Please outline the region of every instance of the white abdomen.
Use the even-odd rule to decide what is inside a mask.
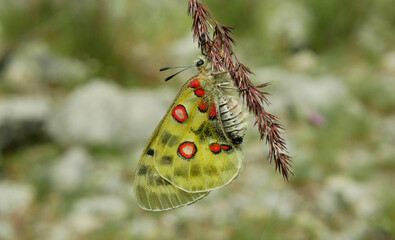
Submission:
[[[229,95],[222,94],[219,97],[219,108],[222,124],[226,134],[231,139],[232,143],[237,145],[242,143],[244,137],[246,132],[246,117],[241,104],[234,97]]]

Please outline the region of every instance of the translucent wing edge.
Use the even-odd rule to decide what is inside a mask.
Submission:
[[[141,204],[139,200],[137,202],[140,208],[144,210],[154,212],[158,212],[170,210],[175,209],[186,206],[190,205],[202,199],[207,196],[210,192],[211,191],[207,191],[199,197],[190,202],[183,204],[182,204],[172,207],[160,209],[153,209],[147,208]]]

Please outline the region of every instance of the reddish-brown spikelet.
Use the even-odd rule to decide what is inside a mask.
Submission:
[[[189,0],[188,9],[188,14],[192,16],[193,20],[192,28],[194,39],[197,40],[202,53],[212,62],[213,70],[220,71],[224,70],[229,71],[231,76],[235,83],[248,108],[256,117],[255,125],[257,125],[262,139],[265,139],[270,148],[268,157],[270,161],[274,160],[276,165],[276,170],[280,171],[284,178],[288,180],[289,174],[293,174],[290,165],[291,160],[287,152],[285,141],[280,135],[283,129],[277,117],[265,111],[264,104],[269,104],[266,96],[268,93],[260,91],[258,88],[265,88],[269,83],[254,86],[250,80],[250,75],[254,73],[246,66],[240,63],[233,51],[232,46],[235,43],[231,35],[233,28],[220,24],[213,16],[203,0],[203,4],[198,0]]]

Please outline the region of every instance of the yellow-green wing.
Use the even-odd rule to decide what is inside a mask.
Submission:
[[[156,171],[154,167],[153,158],[154,153],[153,150],[147,150],[149,151],[144,153],[136,171],[135,182],[135,191],[139,206],[145,210],[156,211],[161,211],[181,207],[193,203],[206,196],[210,192],[193,193],[189,193],[177,188],[161,177]]]
[[[176,187],[168,181],[162,178],[158,173],[154,166],[154,158],[157,157],[161,147],[161,144],[157,145],[158,134],[164,126],[163,123],[169,115],[165,115],[161,122],[157,127],[143,153],[135,174],[135,191],[139,206],[145,210],[158,211],[172,209],[194,203],[209,194],[209,192],[190,193],[182,190]],[[189,84],[195,79],[191,79],[180,91],[169,111],[173,109],[179,99],[191,94],[193,90],[185,91],[189,89]],[[171,132],[173,132],[177,129],[167,129]]]
[[[156,137],[153,141],[155,148],[154,165],[159,175],[175,186],[190,193],[209,191],[226,185],[236,178],[240,170],[242,161],[241,156],[241,151],[238,147],[233,145],[224,132],[219,115],[217,96],[213,93],[212,87],[206,78],[202,77],[197,80],[192,80],[186,84],[187,88],[180,94],[179,98],[175,101],[167,115],[164,119]]]

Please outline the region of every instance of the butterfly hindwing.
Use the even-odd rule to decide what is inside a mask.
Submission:
[[[215,86],[204,76],[199,76],[191,80],[184,86],[187,86],[177,99],[164,119],[156,137],[153,141],[154,145],[158,146],[157,154],[154,158],[154,164],[157,171],[160,175],[175,186],[188,192],[205,192],[225,185],[231,182],[238,174],[241,164],[241,156],[240,149],[234,146],[228,138],[223,130],[219,114],[218,105],[218,98],[214,90]]]

